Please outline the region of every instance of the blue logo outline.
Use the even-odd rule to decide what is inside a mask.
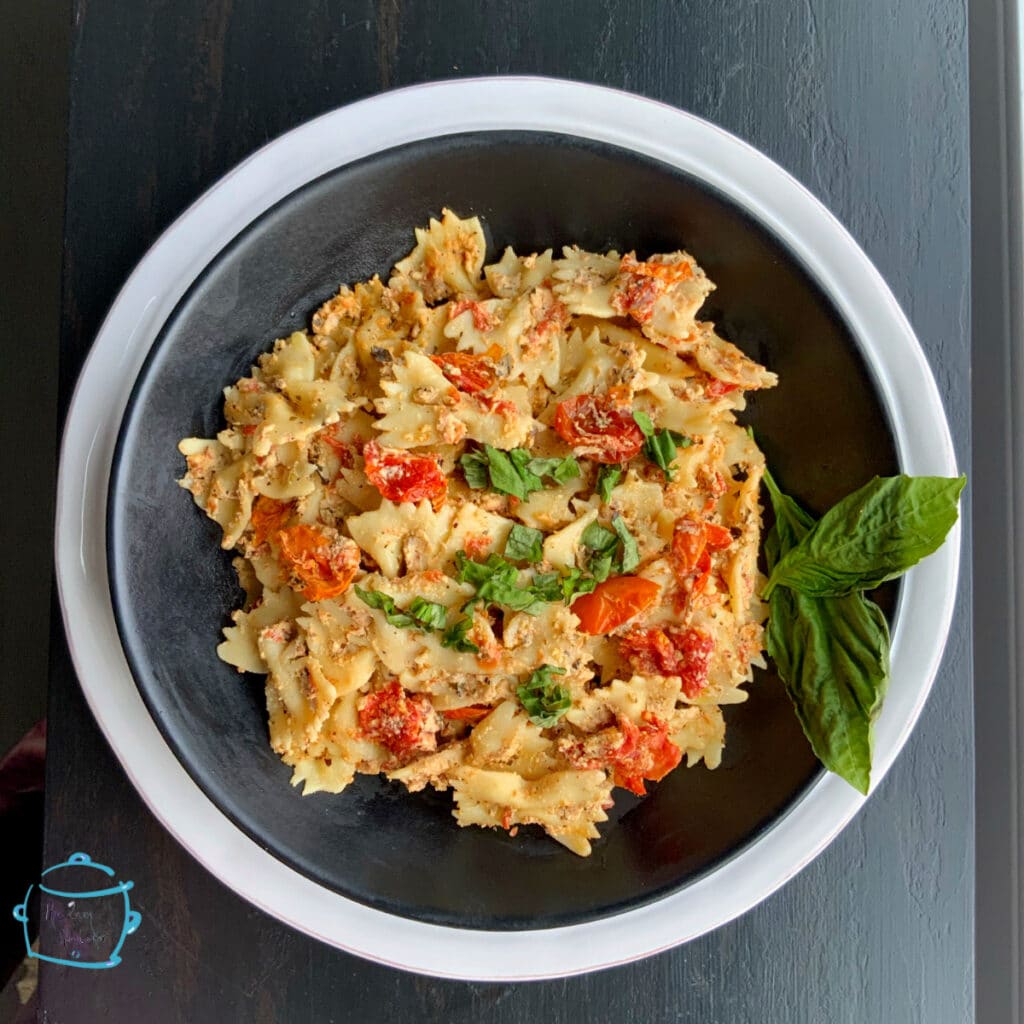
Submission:
[[[34,951],[31,947],[28,922],[28,904],[34,884],[30,884],[23,902],[13,907],[13,917],[22,924],[26,953],[30,957],[61,965],[89,969],[107,969],[118,965],[121,961],[120,952],[127,937],[138,929],[142,919],[141,913],[131,908],[128,892],[134,887],[134,881],[118,882],[111,887],[82,892],[68,892],[46,887],[41,880],[38,884],[41,891],[58,897],[85,898],[121,894],[124,900],[125,910],[124,922],[119,940],[107,960],[102,962],[89,962],[51,956]],[[99,869],[113,879],[115,875],[113,868],[94,862],[87,853],[77,852],[71,855],[67,861],[54,865],[42,872],[43,878],[52,871],[71,866],[87,866]]]

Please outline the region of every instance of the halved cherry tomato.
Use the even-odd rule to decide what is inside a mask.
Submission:
[[[554,429],[570,445],[600,463],[609,464],[626,462],[638,454],[644,443],[644,435],[634,419],[630,407],[609,395],[581,395],[559,403],[555,411]]]
[[[622,638],[619,648],[634,672],[644,675],[680,676],[683,693],[691,699],[699,695],[707,685],[711,657],[714,650],[714,641],[705,633],[697,629],[669,628],[633,629]]]
[[[385,498],[397,503],[408,502],[415,503],[428,498],[436,511],[443,504],[447,494],[447,480],[437,461],[433,457],[413,455],[401,449],[383,447],[377,441],[371,441],[364,448],[365,471],[369,480]]]
[[[256,498],[252,508],[250,520],[253,529],[252,538],[252,543],[256,548],[263,544],[270,536],[283,528],[294,508],[294,502],[283,502],[261,495]]]
[[[580,595],[572,604],[572,611],[580,621],[580,630],[591,635],[603,635],[612,631],[654,603],[659,596],[660,588],[657,583],[641,577],[631,576],[617,576],[600,583],[591,593]]]
[[[449,352],[430,356],[431,361],[441,369],[445,377],[461,391],[472,394],[485,390],[495,383],[497,376],[493,363],[488,357],[464,352]]]
[[[436,750],[436,734],[440,725],[427,695],[408,693],[395,679],[382,688],[367,695],[358,708],[358,722],[364,735],[397,755],[403,755],[416,751]]]
[[[671,558],[676,577],[681,587],[692,593],[701,593],[706,586],[710,575],[711,563],[709,550],[723,550],[729,547],[733,540],[731,532],[724,527],[711,523],[692,515],[687,515],[676,521],[671,547]]]
[[[681,749],[668,738],[668,725],[651,712],[643,712],[642,723],[639,727],[626,716],[619,716],[618,725],[623,737],[621,744],[610,752],[609,766],[612,770],[614,784],[641,796],[646,794],[644,780],[658,781],[679,765],[682,755]]]
[[[300,524],[279,530],[273,538],[278,546],[284,567],[301,587],[301,592],[311,602],[338,596],[347,589],[359,567],[360,550],[353,541],[331,530],[330,533],[307,524]]]
[[[492,710],[492,706],[476,704],[457,708],[444,710],[440,713],[448,720],[475,722],[487,716]]]

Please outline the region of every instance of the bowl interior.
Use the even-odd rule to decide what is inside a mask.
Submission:
[[[414,919],[472,928],[519,929],[574,923],[627,909],[685,885],[753,842],[791,807],[820,772],[780,683],[772,672],[758,672],[747,703],[726,709],[727,747],[720,769],[679,769],[639,801],[622,791],[590,859],[580,859],[529,828],[517,836],[456,826],[447,794],[408,794],[401,786],[361,775],[343,794],[304,797],[289,785],[290,771],[269,748],[261,677],[240,675],[215,657],[221,629],[241,600],[228,554],[219,549],[219,531],[175,483],[185,468],[175,446],[185,436],[212,436],[223,426],[221,389],[238,378],[277,337],[307,326],[310,313],[341,284],[386,272],[412,245],[412,229],[447,205],[463,216],[482,216],[493,258],[508,244],[523,253],[567,244],[648,254],[686,247],[718,285],[702,313],[728,338],[780,375],[780,387],[752,398],[742,421],[751,423],[782,485],[814,511],[826,507],[873,475],[897,471],[891,430],[873,382],[848,330],[813,276],[762,226],[716,190],[678,170],[609,146],[556,135],[487,132],[441,138],[388,151],[339,169],[289,196],[240,233],[201,274],[162,329],[136,384],[121,430],[108,493],[108,555],[115,616],[129,663],[146,705],[178,758],[210,799],[259,844],[309,878],[361,902]]]

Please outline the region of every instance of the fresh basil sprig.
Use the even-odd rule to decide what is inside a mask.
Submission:
[[[532,493],[544,487],[543,477],[548,477],[558,484],[563,484],[581,474],[580,466],[574,457],[556,458],[534,458],[527,449],[520,448],[504,451],[485,444],[482,451],[465,452],[459,459],[467,484],[474,489],[484,489],[488,487],[500,493],[508,494],[524,500]]]
[[[887,622],[880,608],[858,591],[900,574],[898,558],[908,559],[907,568],[939,545],[956,518],[956,501],[965,480],[946,481],[943,488],[935,478],[894,478],[902,483],[894,490],[889,481],[877,479],[839,504],[817,522],[780,488],[766,470],[764,480],[777,520],[766,536],[764,550],[771,579],[766,647],[794,704],[799,721],[819,761],[866,795],[870,782],[873,727],[888,685],[890,641]],[[929,551],[923,551],[921,543],[899,544],[900,529],[886,530],[877,519],[883,506],[897,523],[922,523],[921,507],[928,508]],[[863,542],[868,555],[855,556],[848,542],[826,543],[832,531],[860,523],[871,528]],[[834,560],[823,568],[814,565],[808,553],[820,552]],[[850,514],[850,509],[872,507],[871,501],[878,503],[867,519]],[[802,569],[782,574],[787,562]],[[899,494],[914,508],[900,507]],[[847,556],[836,566],[837,551]],[[807,580],[809,592],[798,585]],[[842,514],[829,519],[838,508]]]
[[[533,723],[543,727],[552,727],[572,706],[571,692],[564,686],[552,680],[552,675],[565,675],[566,669],[545,664],[531,674],[527,682],[516,689],[517,696]]]
[[[967,479],[902,475],[888,478],[877,477],[830,509],[802,540],[784,555],[771,574],[764,596],[769,596],[781,585],[811,596],[839,596],[871,589],[902,574],[941,545],[957,518],[958,499]]]
[[[645,438],[642,451],[648,460],[662,469],[666,480],[670,482],[674,479],[674,469],[672,465],[678,449],[691,446],[693,442],[690,438],[669,429],[656,430],[650,416],[642,411],[636,410],[632,415]]]

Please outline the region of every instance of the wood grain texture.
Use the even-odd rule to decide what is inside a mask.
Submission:
[[[969,470],[969,281],[965,10],[958,0],[776,3],[543,2],[481,4],[465,0],[233,3],[228,0],[183,0],[136,4],[80,0],[75,8],[62,353],[63,405],[86,350],[120,283],[157,235],[200,192],[260,144],[313,115],[384,88],[461,74],[536,73],[594,81],[636,91],[705,116],[766,151],[825,201],[874,259],[916,327],[939,381],[963,466]],[[144,922],[117,970],[96,973],[43,965],[42,992],[47,1021],[243,1022],[544,1021],[830,1024],[962,1024],[973,1019],[971,642],[969,562],[962,578],[960,610],[935,691],[905,752],[862,814],[823,855],[759,908],[700,940],[640,964],[580,979],[516,986],[437,982],[369,965],[308,940],[246,905],[194,863],[155,822],[111,756],[84,704],[59,635],[52,653],[47,859],[84,849],[133,880]]]

